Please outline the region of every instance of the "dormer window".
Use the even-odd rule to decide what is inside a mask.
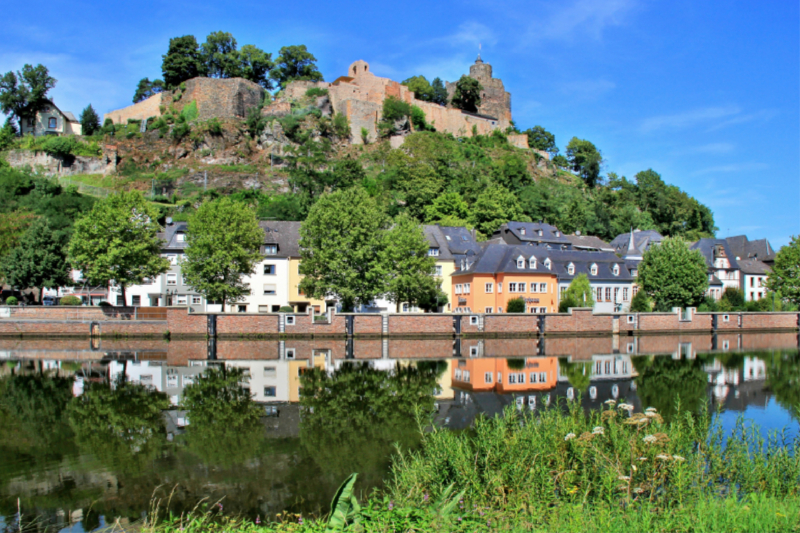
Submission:
[[[465,261],[466,260],[462,259],[460,264],[460,268],[461,270],[465,270]]]
[[[596,276],[598,273],[598,268],[597,264],[592,264],[590,269],[591,275]]]
[[[573,263],[570,263],[567,268],[569,276],[570,275],[574,275],[575,273],[575,267]]]
[[[517,268],[522,269],[526,268],[525,267],[525,260],[521,255],[517,260]]]
[[[554,234],[556,237],[560,237],[560,233],[559,231],[555,231]]]
[[[631,272],[632,277],[634,277],[634,278],[638,276],[638,271],[637,269],[633,269]]]
[[[264,246],[264,254],[269,255],[276,255],[278,251],[278,247],[277,244],[268,244]]]
[[[613,267],[613,274],[614,276],[618,276],[620,271],[619,265],[617,264],[616,263]]]
[[[438,257],[439,255],[439,248],[434,247],[430,247],[432,248],[429,248],[428,255],[432,257]]]
[[[544,266],[549,270],[551,270],[552,264],[549,258],[547,258],[544,262]]]
[[[522,235],[526,235],[526,229],[524,228],[520,228],[520,234]]]
[[[536,269],[537,267],[537,260],[536,258],[532,256],[529,260],[529,268],[532,269]]]
[[[543,236],[543,231],[544,230],[540,229],[538,231],[538,236],[541,237]]]
[[[185,242],[185,233],[177,233],[176,236],[176,241],[179,242]]]

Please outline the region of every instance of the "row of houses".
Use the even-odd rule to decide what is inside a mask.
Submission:
[[[424,225],[423,230],[429,246],[428,254],[436,260],[435,274],[449,300],[439,311],[461,313],[503,313],[511,299],[524,298],[527,313],[557,313],[559,303],[573,279],[582,273],[589,279],[597,312],[625,312],[637,291],[636,278],[644,253],[652,246],[657,246],[664,238],[656,232],[636,230],[620,235],[609,244],[593,236],[565,235],[557,228],[544,222],[511,222],[504,224],[485,242],[477,242],[474,233],[463,227]],[[261,221],[264,239],[261,249],[262,259],[245,281],[250,288],[250,294],[224,311],[249,313],[273,313],[289,306],[295,313],[325,313],[329,307],[338,305],[336,299],[313,299],[300,292],[300,222],[282,221]],[[756,242],[741,236],[725,239],[701,239],[690,246],[703,254],[709,269],[709,295],[719,299],[727,286],[743,290],[747,301],[759,300],[766,295],[765,283],[775,254],[766,238]],[[126,288],[126,302],[117,287],[109,287],[107,300],[116,305],[139,306],[186,306],[197,312],[222,311],[221,304],[207,301],[184,281],[181,267],[186,248],[187,223],[169,221],[161,237],[163,242],[162,255],[170,261],[169,271],[140,285]],[[378,299],[357,310],[363,312],[418,312],[413,305]]]

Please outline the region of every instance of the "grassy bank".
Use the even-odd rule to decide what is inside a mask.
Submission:
[[[334,502],[331,518],[311,520],[293,514],[266,518],[279,521],[265,524],[222,517],[214,513],[165,521],[147,530],[154,533],[208,531],[254,532],[259,531],[548,531],[626,531],[800,531],[800,457],[795,453],[798,443],[777,432],[764,441],[758,429],[740,422],[730,435],[725,435],[709,414],[683,414],[666,423],[657,412],[632,413],[632,406],[608,404],[606,409],[587,418],[575,401],[566,410],[548,409],[536,416],[510,409],[504,417],[478,421],[471,430],[459,433],[443,430],[425,432],[421,450],[396,456],[386,492],[365,497],[360,505],[350,493],[353,483],[346,483]]]

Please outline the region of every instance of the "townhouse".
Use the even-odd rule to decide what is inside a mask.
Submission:
[[[730,249],[728,242],[724,239],[704,238],[691,245],[690,249],[700,251],[706,261],[710,281],[707,295],[716,299],[720,299],[727,288],[740,289],[740,272],[738,264]],[[721,285],[716,284],[717,279]]]
[[[630,307],[630,303],[635,293],[635,283],[636,268],[629,268],[625,260],[610,252],[589,252],[577,250],[554,250],[549,253],[550,259],[554,262],[558,280],[559,302],[564,296],[567,289],[574,278],[581,274],[585,274],[589,280],[595,302],[594,308],[595,312],[626,312]]]
[[[741,289],[744,293],[745,301],[757,301],[765,297],[767,291],[766,284],[771,268],[765,263],[757,259],[740,259],[738,263],[740,270]]]

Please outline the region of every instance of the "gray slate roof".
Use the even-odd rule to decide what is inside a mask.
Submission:
[[[573,248],[578,249],[612,252],[615,251],[613,247],[598,237],[594,236],[580,235],[567,235],[565,236],[571,243]]]
[[[690,249],[700,251],[705,259],[707,265],[710,269],[714,269],[714,252],[717,246],[722,246],[724,250],[730,265],[729,271],[739,268],[736,258],[732,252],[728,243],[725,239],[704,238],[696,242],[690,246]]]
[[[646,251],[652,243],[660,243],[664,238],[661,234],[654,230],[633,230],[634,246],[640,255]],[[617,236],[611,241],[610,246],[618,253],[624,254],[628,251],[631,233],[627,232]]]
[[[512,246],[504,244],[493,243],[486,246],[481,254],[474,259],[468,259],[468,268],[456,271],[453,275],[476,273],[532,273],[555,274],[559,280],[570,280],[581,273],[586,274],[590,281],[632,281],[632,276],[624,261],[611,252],[591,252],[576,250],[555,250],[544,245],[540,246],[524,245]],[[525,268],[517,268],[517,261],[520,256],[525,259]],[[595,263],[599,269],[597,275],[591,275],[591,267]],[[530,260],[532,256],[536,257],[536,268],[530,268]],[[619,265],[619,273],[615,276],[613,271],[614,265]],[[569,264],[574,265],[574,274],[569,273]],[[548,258],[551,262],[550,270],[545,266]]]
[[[259,225],[264,232],[264,244],[278,244],[278,253],[270,257],[299,257],[299,230],[302,222],[288,221],[260,221]],[[176,222],[167,225],[159,235],[163,242],[163,250],[169,252],[183,252],[187,246],[187,241],[178,241],[178,235],[186,232],[188,226],[187,222]]]
[[[773,261],[776,253],[771,246],[767,239],[760,239],[751,241],[744,235],[725,238],[735,256],[741,259],[754,258],[759,260],[768,262]]]
[[[431,248],[439,248],[439,253],[438,260],[453,260],[453,256],[450,249],[446,234],[444,233],[439,225],[423,225],[423,231],[428,242]]]
[[[512,244],[529,243],[534,244],[539,243],[562,244],[571,246],[571,242],[554,226],[545,223],[537,222],[517,222],[512,221],[502,225],[494,232],[493,237],[500,237],[508,243]]]
[[[757,259],[741,259],[737,262],[742,273],[753,275],[769,275],[771,268],[763,262]]]

